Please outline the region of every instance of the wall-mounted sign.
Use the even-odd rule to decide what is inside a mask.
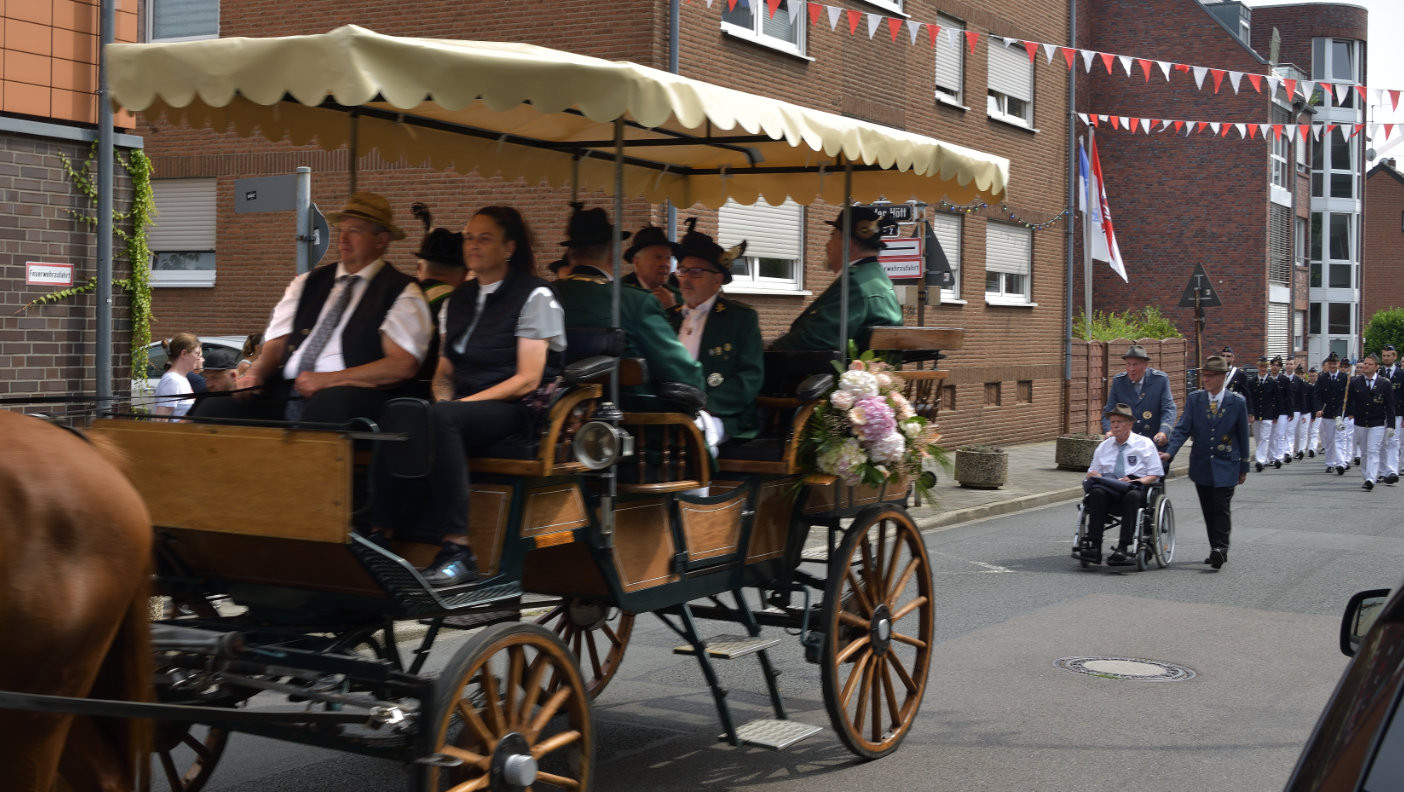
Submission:
[[[26,285],[61,286],[72,286],[74,282],[73,277],[74,266],[70,264],[39,262],[26,262]]]
[[[883,237],[886,248],[879,253],[879,261],[891,280],[918,279],[923,275],[923,241],[921,237]]]

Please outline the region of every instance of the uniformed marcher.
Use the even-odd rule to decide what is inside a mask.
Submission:
[[[1270,363],[1271,374],[1275,380],[1277,389],[1276,412],[1274,419],[1272,453],[1274,459],[1279,460],[1284,464],[1290,464],[1292,460],[1291,439],[1294,433],[1293,416],[1296,411],[1296,399],[1290,375],[1284,371],[1284,362],[1282,356],[1275,356]]]
[[[1252,402],[1254,406],[1256,422],[1254,426],[1255,452],[1255,470],[1260,473],[1266,466],[1281,467],[1281,460],[1274,455],[1273,451],[1278,394],[1276,379],[1268,370],[1270,360],[1265,355],[1258,357],[1257,366],[1258,374],[1252,384]]]
[[[826,249],[828,268],[839,275],[847,261],[849,278],[847,333],[860,352],[867,349],[872,328],[879,326],[900,326],[903,322],[902,311],[891,282],[878,259],[878,253],[887,247],[882,240],[883,220],[871,207],[855,206],[844,209],[835,221],[825,221],[833,227]],[[785,351],[838,349],[842,279],[837,277],[793,322],[789,331],[771,343],[770,349]],[[851,236],[848,251],[843,251],[843,227],[846,221],[849,225]]]
[[[1235,365],[1235,355],[1231,347],[1225,346],[1219,355],[1226,360],[1230,368],[1226,378],[1226,388],[1243,396],[1247,405],[1251,427],[1256,416],[1255,412],[1251,385],[1247,373]]]
[[[1378,362],[1373,354],[1362,359],[1360,366],[1361,372],[1351,380],[1347,396],[1346,412],[1355,419],[1356,444],[1362,456],[1363,489],[1370,492],[1379,478],[1380,454],[1384,440],[1395,436],[1396,418],[1397,414],[1392,383],[1378,375]]]
[[[1188,395],[1184,412],[1173,433],[1166,452],[1160,456],[1167,467],[1185,442],[1193,440],[1188,475],[1195,484],[1212,552],[1204,561],[1215,569],[1221,568],[1226,561],[1230,543],[1231,521],[1231,501],[1235,488],[1246,481],[1248,469],[1248,416],[1245,402],[1238,394],[1225,390],[1224,383],[1229,367],[1222,357],[1210,356],[1201,369],[1201,381],[1205,388]]]
[[[1341,373],[1347,383],[1347,394],[1343,402],[1342,413],[1343,419],[1338,428],[1338,437],[1342,443],[1343,459],[1348,460],[1346,466],[1353,464],[1358,466],[1361,461],[1356,447],[1354,418],[1346,410],[1349,398],[1349,384],[1355,372],[1354,368],[1360,361],[1352,362],[1349,357],[1344,357],[1340,363]]]
[[[1133,343],[1123,357],[1127,369],[1112,378],[1104,408],[1104,416],[1118,403],[1129,404],[1134,414],[1133,432],[1153,439],[1158,446],[1164,446],[1175,423],[1177,413],[1171,392],[1168,375],[1149,366],[1150,357],[1143,346]],[[1109,432],[1109,421],[1105,416],[1102,421],[1103,432]]]
[[[1348,379],[1338,371],[1339,358],[1333,353],[1323,361],[1323,370],[1317,377],[1314,389],[1316,396],[1316,420],[1320,422],[1320,435],[1322,451],[1325,459],[1325,469],[1327,473],[1344,474],[1347,462],[1342,435],[1344,431],[1338,432],[1338,425],[1343,424],[1341,417]]]
[[[623,284],[643,289],[653,294],[666,311],[681,303],[682,298],[677,279],[671,272],[674,247],[663,228],[649,225],[642,228],[633,238],[633,243],[623,252],[623,259],[632,265],[634,271],[620,279]]]
[[[1312,458],[1316,455],[1308,447],[1314,410],[1313,400],[1310,386],[1306,379],[1302,365],[1296,363],[1292,376],[1293,393],[1295,398],[1294,413],[1294,433],[1292,443],[1295,459],[1300,460],[1307,456],[1309,451]]]
[[[1308,456],[1314,457],[1319,453],[1324,454],[1320,444],[1320,429],[1322,425],[1322,419],[1317,413],[1320,407],[1315,388],[1317,381],[1321,375],[1316,366],[1308,367],[1306,378],[1309,390],[1309,396],[1310,412],[1308,417],[1310,422],[1308,436]]]
[[[1382,362],[1379,374],[1392,383],[1396,407],[1404,404],[1404,368],[1396,364],[1397,354],[1394,345],[1386,345],[1381,352]],[[1386,439],[1384,448],[1382,452],[1381,477],[1387,483],[1393,484],[1398,482],[1400,470],[1400,436],[1397,432]]]
[[[687,221],[688,231],[676,247],[677,271],[683,302],[668,310],[668,318],[688,352],[701,364],[706,385],[707,406],[701,419],[708,442],[713,448],[730,439],[742,440],[754,438],[757,432],[756,400],[764,379],[763,346],[757,312],[748,306],[720,295],[721,287],[732,280],[730,263],[744,252],[746,242],[725,251],[709,236],[695,230],[695,217]]]
[[[1078,558],[1093,563],[1101,563],[1101,550],[1107,515],[1112,508],[1118,509],[1122,517],[1120,536],[1115,550],[1108,559],[1108,565],[1119,566],[1134,563],[1136,514],[1145,504],[1145,487],[1156,482],[1164,473],[1155,445],[1149,439],[1132,431],[1133,407],[1123,403],[1115,405],[1104,413],[1104,420],[1110,427],[1107,436],[1096,449],[1084,481],[1087,515],[1087,532],[1083,545],[1078,548]]]

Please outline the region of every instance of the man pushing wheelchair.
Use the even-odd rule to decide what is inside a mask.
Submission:
[[[1147,488],[1159,481],[1164,471],[1154,440],[1132,432],[1134,416],[1129,404],[1117,403],[1103,414],[1109,425],[1110,434],[1097,448],[1084,481],[1087,528],[1085,538],[1077,552],[1078,558],[1091,563],[1102,563],[1102,541],[1108,515],[1114,510],[1122,516],[1119,541],[1115,549],[1107,559],[1108,565],[1123,566],[1135,564],[1137,519],[1138,513],[1146,504]]]

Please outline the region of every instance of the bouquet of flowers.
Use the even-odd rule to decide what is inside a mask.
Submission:
[[[804,452],[817,471],[837,476],[847,484],[876,486],[905,479],[912,481],[922,490],[929,489],[923,474],[927,462],[946,463],[946,454],[936,443],[940,436],[935,424],[918,415],[903,393],[904,381],[890,366],[869,351],[850,362],[846,370],[836,363],[840,375],[835,386],[815,409],[807,425],[803,441]]]

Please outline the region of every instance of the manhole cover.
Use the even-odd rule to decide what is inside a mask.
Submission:
[[[1197,675],[1192,669],[1174,664],[1138,658],[1112,657],[1067,657],[1056,660],[1054,666],[1078,673],[1102,678],[1160,682],[1189,680]]]

